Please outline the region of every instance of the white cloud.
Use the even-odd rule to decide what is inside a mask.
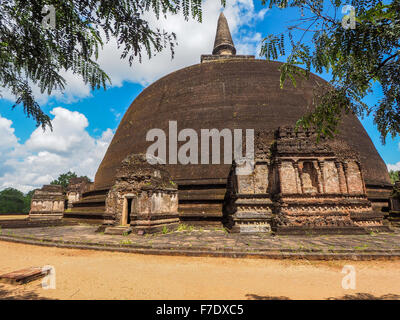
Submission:
[[[91,96],[91,93],[89,85],[85,84],[81,77],[75,74],[71,71],[61,70],[60,74],[66,81],[66,85],[64,90],[57,89],[52,92],[50,96],[45,91],[43,94],[38,86],[33,84],[32,81],[28,81],[31,86],[33,95],[38,103],[41,105],[47,104],[50,98],[56,99],[56,101],[66,103],[73,103],[79,101],[79,99],[85,98]],[[0,98],[2,98],[14,102],[16,97],[10,92],[12,91],[8,88],[4,88],[0,87]]]
[[[38,127],[24,144],[19,143],[12,127],[12,121],[0,116],[0,190],[10,186],[25,192],[49,182],[68,170],[74,171],[79,175],[86,175],[93,178],[111,140],[114,132],[109,128],[98,138],[91,137],[87,131],[88,121],[83,114],[58,107],[49,112],[54,116],[53,123],[54,130],[44,132]],[[136,61],[131,68],[128,62],[120,59],[121,52],[117,48],[115,38],[105,45],[99,56],[99,65],[111,76],[113,86],[121,86],[125,81],[139,83],[145,86],[169,73],[187,66],[199,63],[201,54],[210,54],[213,46],[218,16],[221,10],[220,1],[207,0],[203,1],[203,22],[199,23],[193,20],[185,21],[181,15],[170,16],[166,19],[162,18],[158,21],[153,17],[149,18],[150,25],[177,34],[178,45],[175,49],[175,58],[171,61],[171,55],[168,49],[150,59],[144,57],[142,63]],[[267,11],[266,8],[256,12],[253,0],[228,0],[224,13],[228,21],[238,54],[258,54],[262,34],[252,31],[256,22],[263,19]],[[35,97],[41,105],[48,103],[50,98],[65,103],[71,103],[91,95],[90,88],[78,77],[71,72],[60,73],[68,81],[64,92],[54,91],[50,97],[46,93],[41,94],[39,88],[33,87]],[[0,88],[3,98],[14,101],[14,97],[5,88]],[[124,114],[115,110],[111,110],[117,120]]]
[[[174,32],[177,36],[178,45],[175,49],[175,57],[171,61],[171,54],[168,48],[150,59],[144,56],[141,64],[137,61],[130,67],[128,61],[119,59],[121,52],[117,48],[115,39],[113,39],[104,47],[99,56],[99,64],[111,78],[113,86],[121,86],[124,81],[139,83],[145,86],[165,75],[184,67],[199,63],[201,54],[208,54],[212,52],[218,17],[221,10],[220,2],[213,0],[206,0],[203,4],[203,22],[199,23],[194,20],[185,21],[181,15],[170,16],[166,19],[162,18],[158,21],[153,17],[149,17],[150,25],[156,26],[169,32]],[[256,12],[252,0],[227,1],[224,13],[228,21],[238,54],[258,54],[262,34],[241,30],[241,26],[252,27],[256,21],[264,19],[267,9]]]
[[[0,151],[2,155],[5,151],[6,151],[13,148],[17,145],[18,141],[18,140],[14,134],[14,128],[10,127],[12,126],[12,121],[5,118],[1,117],[1,113],[0,116]]]
[[[122,86],[124,81],[139,83],[146,86],[157,79],[171,72],[200,62],[200,55],[211,53],[215,35],[218,16],[222,8],[219,1],[213,0],[204,0],[203,5],[203,22],[200,23],[192,19],[185,21],[182,15],[169,16],[165,20],[162,16],[158,21],[153,14],[147,14],[150,27],[157,27],[168,32],[174,32],[177,36],[178,45],[175,49],[175,58],[171,61],[171,54],[168,48],[149,60],[145,55],[141,63],[136,59],[131,67],[127,60],[120,60],[121,51],[117,49],[116,39],[111,38],[100,52],[98,62],[112,80],[112,86]],[[257,12],[254,7],[253,0],[227,0],[226,6],[223,11],[228,21],[238,54],[258,54],[261,38],[260,34],[249,30],[254,27],[255,22],[263,19],[268,9],[264,8]],[[66,79],[67,85],[64,92],[58,91],[52,92],[51,97],[60,102],[73,103],[82,98],[89,97],[91,93],[89,86],[84,84],[81,78],[70,72],[62,71],[61,75]],[[33,92],[38,102],[42,105],[47,103],[49,99],[47,93],[41,93],[38,87],[33,86]],[[3,98],[14,101],[13,95],[7,90],[0,88]]]
[[[387,164],[387,167],[389,171],[391,170],[396,171],[400,171],[400,161],[395,164]]]
[[[53,131],[48,130],[44,131],[38,127],[31,135],[29,139],[23,144],[18,143],[10,120],[0,117],[0,134],[3,133],[3,125],[9,137],[4,145],[9,152],[2,152],[2,161],[0,165],[0,190],[9,187],[13,187],[25,192],[48,183],[52,180],[57,178],[59,174],[64,173],[70,170],[75,172],[79,175],[86,175],[93,179],[96,171],[104,155],[113,136],[113,131],[107,128],[98,139],[90,136],[86,130],[89,124],[87,119],[82,113],[70,111],[60,107],[56,107],[50,113],[54,115],[53,124]]]

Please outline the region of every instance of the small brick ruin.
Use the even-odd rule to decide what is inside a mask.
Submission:
[[[316,134],[312,131],[283,127],[274,132],[261,132],[256,135],[254,169],[251,174],[245,175],[238,174],[243,163],[234,163],[228,182],[228,190],[227,223],[232,232],[267,232],[274,231],[280,234],[292,234],[308,232],[315,233],[365,233],[371,230],[379,231],[388,229],[383,224],[383,213],[373,211],[371,203],[367,198],[361,165],[357,154],[343,141],[335,140],[317,142]],[[274,143],[268,145],[263,141],[271,141],[270,135],[274,135]]]
[[[146,155],[142,154],[131,154],[123,160],[120,167],[117,172],[115,183],[108,193],[106,200],[106,213],[114,219],[106,222],[114,226],[131,226],[134,232],[141,234],[158,232],[166,229],[171,230],[175,229],[179,223],[178,210],[178,192],[176,184],[172,181],[168,172],[164,169],[162,165],[152,165],[147,160]]]
[[[58,185],[45,185],[40,189],[36,189],[32,197],[31,204],[31,208],[29,214],[29,219],[62,219],[65,205],[65,195],[62,186]]]
[[[87,191],[89,191],[92,185],[93,185],[88,178],[84,177],[79,177],[77,178],[71,178],[66,192],[67,204],[68,209],[71,209],[73,206],[73,204],[81,200],[82,200],[82,194]]]
[[[400,225],[400,181],[396,181],[395,183],[391,194],[389,200],[390,207],[389,208],[389,214],[388,219],[392,225],[399,227]]]

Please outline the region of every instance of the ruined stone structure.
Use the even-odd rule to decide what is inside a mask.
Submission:
[[[31,209],[29,213],[29,219],[59,219],[63,217],[63,215],[65,204],[65,197],[62,186],[58,185],[45,185],[40,189],[36,189],[32,197],[31,204]]]
[[[85,192],[90,190],[92,184],[88,179],[88,178],[83,177],[79,177],[77,178],[71,178],[66,192],[67,204],[68,209],[70,209],[74,206],[72,205],[82,199],[82,194]]]
[[[228,180],[227,194],[225,200],[225,224],[232,232],[249,233],[267,233],[272,231],[272,221],[274,209],[274,204],[272,200],[274,180],[272,182],[272,172],[271,161],[266,154],[260,154],[256,159],[247,159],[241,162],[234,162]]]
[[[120,164],[128,155],[144,153],[153,142],[146,141],[146,135],[149,130],[156,128],[162,129],[169,136],[168,121],[177,121],[178,129],[192,128],[200,138],[201,129],[254,129],[257,134],[261,132],[275,132],[279,127],[292,126],[312,106],[315,87],[327,83],[316,75],[310,75],[309,79],[300,81],[295,88],[289,83],[281,90],[279,80],[281,63],[256,59],[252,56],[237,55],[225,17],[220,15],[212,54],[201,56],[201,63],[174,72],[160,79],[145,89],[133,102],[125,114],[101,163],[95,176],[94,189],[83,194],[82,199],[64,216],[100,222],[108,221],[110,217],[105,205],[105,200],[110,189],[115,185]],[[294,202],[314,194],[314,202],[339,200],[342,205],[331,210],[348,210],[343,201],[371,202],[374,212],[388,211],[388,199],[392,188],[386,166],[360,122],[354,114],[344,116],[338,139],[344,142],[358,154],[358,161],[349,162],[347,170],[343,161],[333,159],[325,163],[318,152],[312,156],[308,162],[288,162],[277,153],[277,160],[281,159],[281,173],[290,174],[287,181],[283,180],[282,188],[289,194],[296,186],[296,195],[281,195],[281,213],[285,215]],[[232,165],[222,164],[167,164],[165,168],[179,187],[179,219],[188,223],[221,224],[224,216],[227,181]],[[354,189],[345,190],[345,184],[350,182],[350,188],[355,188],[352,181],[358,180],[361,174],[366,187],[356,189],[362,197],[348,196]],[[271,206],[265,195],[257,206],[265,206],[263,221],[270,216]],[[269,146],[275,142],[275,135],[266,136],[265,144]],[[340,181],[331,183],[329,177],[339,171]],[[361,173],[350,173],[347,183],[344,177],[345,171],[354,172],[359,166]],[[297,156],[294,149],[293,157],[304,157],[305,153],[299,149]],[[326,176],[326,185],[321,187],[323,172]],[[301,190],[294,178],[302,181]],[[241,201],[246,205],[247,200],[244,195]],[[288,216],[291,225],[297,224]],[[178,141],[178,148],[185,143]],[[330,194],[338,194],[337,199]],[[260,164],[258,170],[264,170]],[[307,210],[313,210],[310,204]]]
[[[387,230],[383,223],[383,212],[374,211],[367,195],[360,161],[357,153],[352,150],[344,141],[337,140],[323,141],[316,143],[316,136],[312,131],[295,130],[291,127],[283,127],[274,132],[275,140],[271,146],[268,138],[272,133],[259,133],[256,142],[256,156],[253,173],[249,175],[237,175],[237,164],[231,172],[229,196],[233,203],[229,207],[227,214],[233,213],[231,220],[232,232],[268,232],[272,229],[278,233],[302,233],[307,232],[330,233],[364,233],[370,230]]]
[[[115,183],[108,192],[106,200],[106,213],[109,218],[105,223],[124,227],[131,226],[134,231],[140,233],[150,233],[161,231],[165,228],[171,230],[177,227],[179,223],[178,212],[178,204],[177,185],[172,181],[168,172],[164,169],[162,165],[150,165],[147,160],[145,154],[132,154],[123,160],[117,171]],[[111,233],[119,229],[111,228]]]
[[[400,181],[396,181],[391,195],[390,198],[390,214],[388,218],[392,225],[399,226],[400,226]]]

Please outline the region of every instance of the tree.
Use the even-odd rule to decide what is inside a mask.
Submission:
[[[38,85],[41,91],[50,94],[53,90],[66,88],[66,81],[59,73],[63,70],[71,70],[94,89],[105,88],[112,81],[96,62],[99,50],[103,45],[102,33],[107,41],[114,36],[117,40],[118,46],[122,48],[121,58],[127,58],[131,65],[135,57],[141,60],[143,52],[149,56],[169,47],[173,56],[176,37],[174,33],[170,33],[151,27],[148,20],[154,16],[158,19],[162,15],[183,13],[185,20],[190,17],[202,21],[201,0],[110,0],[106,1],[90,0],[72,0],[68,1],[52,0],[34,0],[26,1],[15,0],[11,1],[1,1],[0,8],[0,87],[8,88],[16,98],[13,108],[22,103],[24,113],[36,121],[37,126],[51,127],[50,117],[43,112],[32,93],[32,85]],[[54,12],[55,28],[46,22]]]
[[[353,113],[361,117],[372,113],[383,143],[389,133],[393,138],[400,133],[400,1],[356,0],[349,1],[333,0],[262,0],[271,8],[276,6],[284,10],[290,7],[298,7],[303,16],[288,27],[283,33],[266,37],[263,42],[261,53],[268,59],[277,60],[279,55],[286,55],[286,47],[290,44],[291,51],[288,55],[286,62],[281,67],[281,88],[288,77],[296,87],[296,79],[307,77],[312,68],[318,73],[325,71],[332,74],[331,86],[320,85],[314,96],[314,109],[299,120],[296,126],[314,127],[319,136],[333,137],[338,131],[338,127],[344,114]],[[363,100],[368,93],[378,94],[381,90],[384,96],[373,106],[367,105]],[[343,8],[350,14],[344,18],[341,13]],[[310,37],[310,45],[306,44],[306,38]],[[351,4],[352,7],[343,7]]]
[[[34,193],[35,190],[32,190],[25,194],[24,199],[24,206],[23,213],[29,213],[31,207],[31,203],[32,197]]]
[[[54,180],[49,184],[56,185],[60,185],[65,189],[67,188],[72,178],[78,178],[77,173],[69,171],[66,173],[58,175],[60,176],[55,180]],[[86,176],[80,176],[79,178],[83,178],[87,180],[89,182],[91,182],[90,178],[89,178]]]
[[[399,171],[390,170],[389,173],[390,178],[392,183],[394,184],[395,182],[400,180]]]
[[[30,205],[30,199],[27,207],[27,200],[22,192],[16,189],[12,188],[8,188],[0,192],[0,213],[4,214],[17,213],[29,213]]]

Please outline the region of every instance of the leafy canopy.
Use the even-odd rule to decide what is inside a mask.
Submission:
[[[286,46],[291,47],[285,64],[281,68],[281,88],[288,77],[296,87],[296,79],[307,77],[312,69],[319,73],[328,72],[332,74],[331,86],[318,84],[314,97],[314,109],[302,117],[297,124],[306,128],[314,126],[320,136],[333,137],[338,131],[338,127],[344,114],[353,113],[361,117],[372,114],[383,143],[389,133],[393,138],[400,133],[400,116],[399,112],[400,92],[400,0],[387,1],[369,0],[329,0],[262,0],[263,4],[273,7],[278,7],[283,10],[292,7],[300,8],[301,18],[289,25],[283,33],[269,36],[264,39],[261,54],[270,60],[276,60],[281,55],[286,55]],[[346,5],[352,5],[355,10],[355,28],[344,28],[342,24],[342,8]],[[363,100],[368,93],[377,94],[383,92],[382,98],[373,106],[367,105]],[[311,40],[310,45],[306,44],[307,36]]]
[[[0,87],[8,88],[16,98],[13,108],[21,104],[26,115],[33,118],[38,126],[51,127],[50,117],[45,114],[35,99],[31,89],[35,85],[39,86],[42,93],[47,92],[48,94],[57,89],[63,90],[67,84],[60,71],[71,70],[94,89],[105,88],[111,82],[109,77],[100,67],[97,62],[99,50],[103,45],[102,34],[107,42],[112,37],[116,38],[118,45],[122,50],[121,58],[127,58],[131,65],[135,58],[141,60],[143,53],[149,57],[169,47],[173,57],[176,35],[150,26],[149,21],[154,15],[157,19],[162,15],[182,13],[186,20],[190,17],[202,22],[201,0],[71,0],[67,1],[57,0],[32,0],[28,1],[10,0],[0,2]],[[41,13],[45,5],[53,5],[55,10],[55,28],[47,28],[41,23],[50,11]]]
[[[60,176],[55,180],[54,180],[49,184],[56,185],[60,185],[65,189],[67,188],[72,178],[78,178],[77,174],[74,172],[69,171],[66,173],[58,175]],[[89,183],[90,181],[90,179],[86,176],[82,176],[79,178],[85,178]]]
[[[8,188],[0,192],[0,214],[22,213],[26,213],[25,214],[29,213],[32,194],[33,194],[33,190],[25,195],[17,189],[12,188]]]
[[[390,178],[392,183],[394,184],[395,182],[400,180],[399,171],[390,170],[389,173]]]

